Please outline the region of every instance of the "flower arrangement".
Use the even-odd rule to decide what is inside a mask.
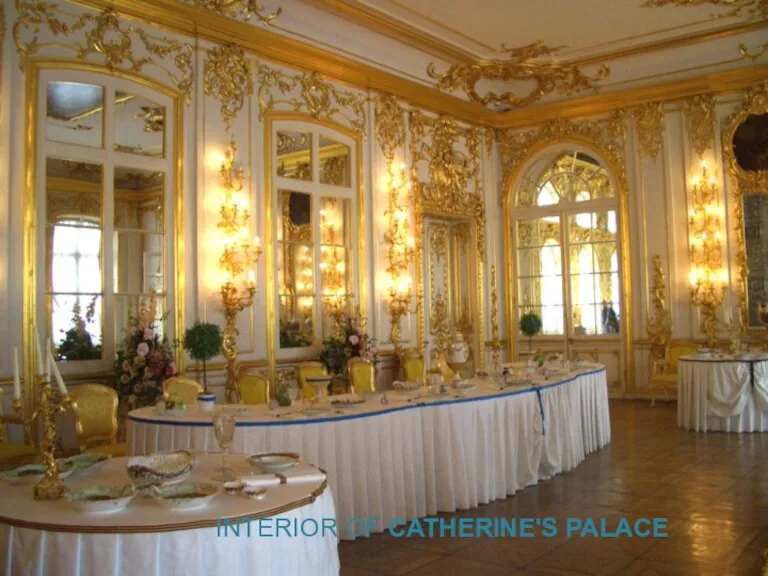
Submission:
[[[323,341],[323,348],[319,358],[330,374],[341,374],[345,371],[348,359],[355,357],[361,357],[375,363],[378,356],[378,350],[373,339],[368,336],[364,328],[364,323],[357,318],[343,313],[337,319],[337,325],[333,335]]]
[[[139,318],[131,319],[131,327],[127,330],[121,349],[116,353],[115,368],[117,376],[117,390],[121,401],[125,401],[131,409],[154,404],[162,393],[162,383],[165,379],[178,375],[171,348],[166,339],[161,339],[155,330],[154,321],[156,314],[156,302],[153,294],[149,306],[141,311]]]

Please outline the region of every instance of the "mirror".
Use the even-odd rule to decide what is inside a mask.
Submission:
[[[104,103],[104,91],[103,86],[70,82],[48,82],[46,98],[46,137],[48,141],[92,147],[101,148],[103,139]]]
[[[744,122],[738,126],[733,137],[733,152],[739,166],[746,171],[768,171],[768,113],[759,115],[749,115]]]
[[[351,158],[349,146],[335,141],[324,136],[320,136],[320,149],[319,153],[320,157],[320,183],[337,186],[350,187],[350,166]]]
[[[352,260],[352,251],[348,248],[351,244],[350,240],[351,222],[351,200],[329,197],[322,197],[320,204],[320,259],[319,264],[322,295],[322,332],[323,338],[330,337],[333,333],[336,321],[342,314],[351,314]]]
[[[308,132],[288,131],[282,130],[277,132],[277,174],[281,177],[307,181],[312,181],[312,134]]]
[[[759,193],[743,194],[744,235],[748,275],[747,279],[748,319],[750,328],[764,328],[765,324],[761,319],[758,309],[768,303],[768,196]]]
[[[164,145],[166,108],[146,98],[125,92],[114,91],[114,147],[115,151],[159,158],[165,157]]]

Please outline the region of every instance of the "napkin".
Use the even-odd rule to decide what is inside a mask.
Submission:
[[[311,471],[305,471],[293,469],[286,471],[281,475],[285,477],[287,485],[311,483],[318,483],[324,481],[327,476],[323,473],[315,470]]]
[[[240,478],[240,481],[245,485],[258,488],[263,487],[279,486],[282,483],[280,478],[276,475],[272,474],[263,474],[259,475],[251,475]]]

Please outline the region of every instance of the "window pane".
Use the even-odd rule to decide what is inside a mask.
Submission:
[[[533,220],[522,220],[516,222],[517,234],[517,248],[542,246],[551,241],[555,244],[560,244],[560,234],[559,217],[554,216]]]
[[[312,346],[313,342],[314,297],[308,296],[299,297],[290,295],[280,295],[280,347],[284,349]]]
[[[54,226],[65,219],[74,225],[100,226],[102,215],[102,165],[81,162],[58,158],[48,157],[46,161],[46,222],[48,226]]]
[[[518,319],[524,314],[531,311],[537,314],[542,320],[542,335],[560,335],[564,334],[563,316],[564,313],[563,306],[553,305],[546,305],[544,306],[530,306],[526,307],[518,306]]]
[[[114,190],[115,194],[114,211],[114,229],[163,233],[164,229],[164,221],[165,177],[164,173],[141,169],[116,166],[114,170]]]
[[[277,174],[282,177],[308,181],[313,181],[312,168],[312,134],[307,132],[285,131],[277,131]]]
[[[168,311],[167,302],[164,296],[156,294],[136,294],[132,295],[114,295],[114,336],[118,349],[122,348],[122,344],[135,327],[136,319],[140,318],[143,311],[152,310],[152,303],[154,300],[154,314],[149,314],[155,318],[152,324],[153,333],[161,339],[165,337],[167,328],[165,321]]]
[[[351,156],[349,146],[335,141],[324,136],[320,136],[319,142],[320,146],[319,154],[320,156],[320,183],[340,186],[349,187],[351,183],[350,177],[351,169]]]
[[[114,233],[113,239],[114,275],[114,288],[116,293],[130,294],[165,293],[165,282],[164,235],[138,232],[118,232]]]
[[[102,297],[95,295],[55,294],[47,296],[47,305],[50,312],[52,341],[55,348],[55,356],[57,361],[75,361],[98,360],[102,358]]]
[[[164,144],[166,108],[144,97],[116,90],[114,94],[114,146],[116,151],[154,157],[164,157]]]
[[[297,242],[301,243],[312,242],[313,238],[312,212],[313,208],[312,196],[309,194],[284,190],[279,190],[279,197],[281,220],[278,229],[278,241],[285,242]]]
[[[48,82],[47,86],[46,127],[46,140],[91,147],[101,148],[103,141],[103,127],[104,91],[103,86],[68,82]]]

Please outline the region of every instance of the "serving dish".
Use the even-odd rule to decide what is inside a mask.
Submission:
[[[121,486],[94,486],[75,491],[71,491],[66,494],[66,498],[77,511],[85,513],[103,513],[116,512],[125,509],[136,494],[136,490],[134,485],[129,484]]]
[[[331,405],[337,408],[343,408],[356,406],[366,402],[366,398],[359,394],[348,394],[346,395],[341,395],[335,399],[331,400]]]
[[[151,494],[157,503],[165,508],[177,510],[196,510],[207,506],[219,492],[218,486],[210,483],[198,483],[187,482],[176,485],[159,487],[155,486],[152,487]]]
[[[41,464],[28,464],[0,473],[0,479],[4,480],[12,485],[27,485],[36,484],[45,476],[46,467]],[[59,461],[59,479],[65,479],[74,472],[74,468],[72,464]]]
[[[161,484],[170,484],[184,481],[192,468],[194,459],[189,451],[177,451],[169,453],[157,453],[144,456],[135,456],[128,459],[127,466],[128,474],[137,486],[143,487]]]
[[[109,454],[99,453],[81,453],[63,459],[59,462],[71,464],[75,471],[81,471],[86,470],[93,471],[102,467],[111,457]]]
[[[264,453],[260,454],[255,454],[248,457],[249,465],[260,467],[264,472],[276,474],[284,472],[296,466],[300,461],[299,455],[295,453]]]

